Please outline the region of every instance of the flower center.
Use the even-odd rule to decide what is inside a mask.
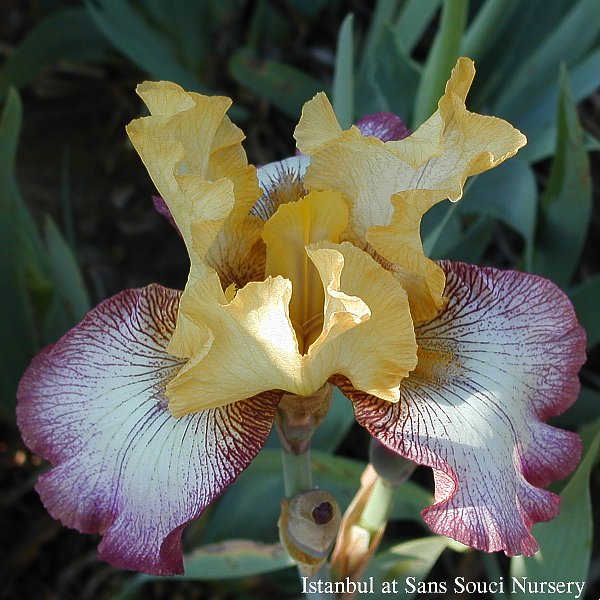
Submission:
[[[292,281],[292,295],[290,303],[290,318],[296,334],[300,353],[305,355],[312,342],[317,339],[323,328],[324,296],[323,284],[317,270],[306,251],[307,246],[321,242],[339,243],[340,234],[346,229],[348,221],[348,209],[339,192],[324,191],[311,193],[295,202],[281,205],[265,225],[262,235],[267,247],[265,276],[273,276],[280,275]]]

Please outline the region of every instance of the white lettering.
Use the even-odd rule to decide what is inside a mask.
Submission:
[[[454,593],[462,593],[466,591],[467,593],[472,595],[477,594],[477,595],[486,594],[495,594],[499,592],[503,592],[503,580],[490,582],[484,581],[471,581],[465,582],[465,577],[457,577],[454,581]]]
[[[454,581],[454,592],[457,593],[463,593],[465,590],[464,581],[464,577],[456,577]]]
[[[583,597],[586,583],[570,581],[537,581],[531,580],[526,576],[510,578],[511,585],[510,594],[519,592],[529,595],[535,594],[562,595],[579,600]],[[369,577],[368,581],[354,581],[349,577],[337,582],[314,580],[308,577],[301,576],[302,594],[334,594],[353,595],[374,594],[374,577]],[[474,596],[486,594],[492,595],[505,593],[503,576],[495,581],[469,581],[462,577],[455,577],[453,591],[458,594],[465,593]],[[430,582],[418,581],[416,577],[405,577],[404,593],[409,594],[446,594],[448,590],[447,582]],[[381,582],[381,594],[399,594],[399,582],[395,580]]]
[[[521,592],[526,592],[526,583],[527,577],[523,577],[521,578],[522,582],[519,582],[518,578],[515,577],[511,577],[512,582],[512,586],[511,593],[515,594],[517,586],[519,588]]]
[[[393,581],[385,581],[382,583],[382,587],[381,592],[384,594],[397,594],[398,592],[397,583],[399,583],[395,580],[391,580]]]

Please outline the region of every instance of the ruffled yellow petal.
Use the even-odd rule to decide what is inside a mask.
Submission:
[[[436,263],[425,256],[420,237],[420,225],[423,214],[440,199],[437,193],[427,190],[416,190],[392,195],[394,211],[390,225],[372,227],[367,230],[366,237],[368,243],[387,259],[384,263],[402,285],[408,294],[413,320],[417,323],[429,320],[435,316],[444,302],[442,297],[445,285],[445,276],[443,271]]]
[[[438,103],[438,110],[412,135],[402,140],[387,142],[388,148],[417,170],[418,180],[414,186],[407,189],[437,189],[447,192],[447,197],[457,201],[462,195],[462,187],[466,178],[494,167],[515,154],[527,141],[524,135],[504,120],[471,112],[466,109],[465,101],[475,75],[475,68],[472,60],[462,57],[457,62],[447,83],[444,95]]]
[[[324,144],[336,138],[343,132],[338,122],[333,109],[326,95],[322,91],[314,96],[311,100],[305,103],[300,120],[294,131],[294,136],[297,141],[298,149],[305,154],[311,154]],[[360,136],[360,133],[356,127],[353,128]]]
[[[350,201],[352,234],[364,239],[365,231],[371,226],[388,224],[393,212],[391,196],[398,192],[416,189],[436,190],[441,198],[457,199],[461,196],[463,183],[467,177],[493,167],[514,154],[525,142],[525,137],[502,119],[474,114],[466,110],[464,100],[474,74],[473,62],[464,58],[459,60],[447,85],[445,94],[440,101],[438,111],[412,135],[400,141],[383,142],[373,137],[348,135],[351,129],[334,137],[330,135],[301,148],[312,156],[305,179],[305,185],[310,189],[329,189],[341,191]],[[308,130],[310,125],[303,121],[310,117],[316,118],[318,111],[309,110],[304,112],[298,127],[301,132]],[[321,123],[311,123],[311,129],[319,131]],[[332,132],[331,126],[324,122],[323,129]]]
[[[230,302],[213,280],[215,273],[195,283],[181,299],[178,322],[184,323],[187,335],[183,338],[192,357],[167,387],[170,411],[176,416],[225,405],[266,390],[279,389],[301,396],[309,396],[321,388],[332,375],[339,374],[348,377],[355,387],[385,400],[398,401],[400,383],[416,365],[416,343],[406,293],[392,275],[365,253],[348,243],[336,244],[322,242],[308,248],[308,254],[318,271],[324,292],[324,325],[321,333],[305,354],[300,353],[295,332],[289,317],[292,283],[280,276],[267,278],[264,282],[252,282],[240,289]]]
[[[207,261],[219,274],[224,287],[233,283],[241,287],[250,281],[264,278],[264,246],[260,240],[261,220],[249,214],[261,194],[255,167],[248,164],[246,154],[241,144],[244,134],[225,116],[213,140],[210,160],[206,175],[211,179],[227,178],[232,181],[234,188],[235,204],[209,251]]]
[[[393,276],[367,254],[348,242],[340,244],[321,243],[311,247],[308,252],[320,274],[326,293],[325,315],[323,332],[308,350],[308,361],[313,373],[344,374],[359,389],[366,391],[382,399],[394,402],[398,401],[400,383],[417,364],[415,336],[406,293]]]
[[[281,205],[265,225],[262,236],[266,244],[266,275],[280,275],[292,281],[292,294],[290,306],[290,316],[299,340],[300,350],[303,354],[320,333],[323,322],[324,295],[319,274],[305,250],[307,245],[322,241],[338,242],[340,233],[345,230],[348,220],[348,210],[339,192],[314,192],[297,201]]]
[[[197,349],[197,353],[166,386],[170,412],[176,416],[229,404],[263,391],[275,389],[291,390],[294,394],[301,385],[302,365],[294,331],[288,316],[288,307],[292,291],[290,282],[281,277],[269,278],[262,282],[251,282],[237,292],[232,301],[228,303],[223,293],[218,303],[213,296],[214,284],[208,281],[199,281],[182,297],[179,312],[192,322],[197,332],[205,331],[206,335]]]
[[[367,321],[371,318],[371,310],[362,298],[348,294],[341,289],[341,276],[345,263],[345,256],[340,250],[348,250],[344,247],[328,247],[321,243],[308,248],[307,252],[318,271],[326,293],[324,297],[323,325],[322,330],[311,350],[311,354],[315,355],[324,344],[329,344],[340,335]]]
[[[180,358],[186,358],[190,359],[180,373],[189,368],[203,358],[211,347],[214,337],[204,318],[197,318],[196,304],[203,306],[219,306],[228,302],[234,294],[231,285],[224,291],[217,273],[203,264],[202,274],[192,279],[191,272],[185,289],[180,298],[176,326],[167,348],[168,352]]]
[[[224,178],[216,182],[208,181],[200,175],[189,172],[185,174],[180,166],[185,157],[184,149],[179,142],[150,134],[142,130],[143,120],[138,120],[129,125],[128,131],[133,142],[148,170],[159,192],[166,201],[186,244],[192,263],[195,267],[200,267],[203,257],[198,255],[194,248],[194,242],[192,238],[192,224],[205,223],[204,234],[201,239],[196,240],[196,245],[204,254],[215,238],[219,229],[234,205],[233,184]]]
[[[155,165],[155,158],[147,152],[140,153],[141,157],[148,169],[152,178],[157,177],[162,184],[161,171],[167,171],[167,177],[175,168],[180,173],[193,173],[207,178],[211,155],[214,150],[213,145],[217,132],[221,130],[219,137],[223,138],[222,127],[226,112],[231,105],[231,100],[224,97],[210,97],[195,93],[185,91],[175,84],[167,82],[146,82],[139,85],[136,91],[150,110],[151,116],[132,121],[127,128],[129,134],[136,149],[143,138],[159,138],[164,141],[169,141],[181,146],[181,156],[177,163]],[[176,198],[169,198],[165,193],[164,198],[167,203],[176,202]],[[235,137],[230,134],[227,143],[234,143]]]
[[[466,178],[498,165],[525,144],[526,139],[520,132],[501,119],[470,113],[465,106],[465,99],[474,75],[474,65],[469,59],[460,58],[454,69],[436,113],[412,135],[400,141],[383,142],[373,137],[360,136],[352,129],[336,133],[326,99],[317,97],[308,103],[297,129],[297,137],[301,151],[312,155],[305,179],[307,190],[340,190],[350,206],[349,228],[343,237],[366,249],[371,241],[370,251],[397,265],[402,281],[414,280],[409,290],[412,306],[422,306],[423,294],[434,294],[418,316],[433,315],[443,304],[439,269],[423,261],[422,250],[416,251],[415,245],[419,235],[418,229],[409,233],[407,226],[418,227],[421,215],[438,201],[447,198],[457,201],[461,196]],[[369,234],[370,228],[389,226],[387,233],[380,230],[374,235]],[[401,194],[413,190],[423,190],[429,193],[411,195]],[[395,209],[400,214],[391,224]],[[409,242],[396,234],[409,235]],[[414,274],[411,270],[416,263],[418,270]],[[402,216],[404,212],[411,213],[410,218]],[[427,305],[434,306],[433,314]],[[404,258],[407,262],[395,263]]]
[[[184,239],[193,264],[191,281],[195,281],[203,272],[201,263],[205,263],[230,279],[224,282],[227,286],[238,276],[237,268],[252,251],[259,238],[259,220],[248,216],[249,211],[260,194],[255,168],[247,163],[246,155],[241,145],[244,135],[225,115],[232,101],[224,97],[209,97],[185,91],[175,84],[167,82],[146,82],[137,87],[138,93],[150,110],[151,116],[135,120],[126,128],[132,142],[140,155],[159,192],[166,202]],[[200,240],[191,231],[201,232]]]

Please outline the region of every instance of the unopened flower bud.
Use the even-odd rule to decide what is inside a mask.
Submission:
[[[384,481],[390,485],[399,485],[408,479],[415,469],[417,465],[413,462],[397,454],[382,444],[376,439],[372,437],[369,452],[369,460],[377,473]]]
[[[368,529],[361,522],[369,501],[380,479],[372,466],[368,465],[362,475],[360,488],[343,516],[339,532],[331,560],[331,566],[332,574],[336,580],[340,581],[349,576],[352,581],[358,581],[361,575],[377,549],[382,538],[386,524],[385,520],[375,524],[375,528]]]
[[[339,529],[341,518],[340,510],[334,498],[326,492],[321,490],[313,490],[296,495],[289,500],[283,500],[281,514],[278,525],[281,540],[291,557],[297,562],[300,569],[305,575],[310,576],[317,572],[326,559],[336,538]]]

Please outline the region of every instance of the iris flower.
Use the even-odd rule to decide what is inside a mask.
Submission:
[[[300,155],[256,169],[247,163],[241,131],[225,116],[231,100],[189,93],[171,82],[142,83],[137,90],[151,114],[130,123],[127,132],[172,216],[189,252],[190,274],[183,293],[155,285],[125,291],[101,303],[59,341],[34,358],[19,387],[18,420],[26,445],[53,465],[36,487],[49,513],[80,532],[102,534],[99,556],[117,566],[159,574],[182,573],[181,532],[245,469],[265,444],[283,394],[300,404],[327,385],[336,385],[351,400],[358,423],[394,452],[434,470],[435,502],[422,513],[430,529],[482,550],[531,555],[538,548],[530,530],[534,522],[552,519],[559,510],[559,497],[541,488],[572,471],[580,456],[579,437],[546,424],[545,419],[562,412],[577,398],[577,373],[584,360],[584,334],[565,295],[551,282],[533,275],[450,262],[434,262],[425,256],[420,237],[420,219],[437,201],[460,199],[466,179],[502,163],[526,143],[525,136],[503,120],[468,112],[464,102],[475,72],[470,59],[458,60],[436,112],[411,135],[401,140],[384,117],[342,130],[324,93],[305,103],[295,134]]]

